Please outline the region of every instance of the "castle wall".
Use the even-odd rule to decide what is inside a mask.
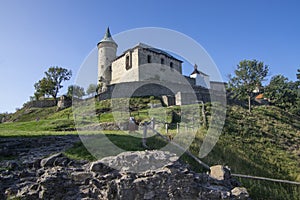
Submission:
[[[200,74],[193,74],[189,76],[195,80],[195,85],[203,87],[210,89],[210,85],[209,76],[207,76]]]
[[[195,86],[196,84],[196,80],[193,78],[187,77],[189,76],[184,76],[185,79],[186,77],[186,79],[191,86]]]
[[[175,96],[175,104],[178,105],[183,105],[194,104],[198,102],[195,102],[195,93],[191,93],[181,92],[182,91],[178,92]]]
[[[167,106],[171,106],[176,105],[176,100],[174,95],[163,95],[162,98],[163,103]]]
[[[26,103],[26,107],[31,108],[31,107],[40,108],[52,107],[57,105],[57,104],[56,100],[53,100],[45,99],[43,100],[39,100],[31,101]]]
[[[175,83],[177,84],[180,83],[185,84],[187,83],[184,78],[181,79],[177,77],[182,77],[182,75],[177,72],[176,73],[178,74],[175,74],[174,70],[171,69],[163,65],[154,63],[150,63],[150,64],[141,65],[139,68],[139,81],[154,81]]]
[[[203,101],[204,103],[212,101],[211,100],[211,95],[213,91],[211,91],[206,88],[199,86],[194,86],[193,88],[197,97],[198,102],[199,101]]]
[[[135,50],[126,52],[123,56],[120,57],[112,63],[112,77],[111,84],[114,84],[122,82],[128,82],[139,81],[138,57],[138,53],[136,48]],[[125,60],[127,56],[129,58],[129,62]],[[126,66],[126,63],[129,64],[129,66]]]
[[[178,73],[182,74],[182,67],[181,62],[175,59],[172,59],[162,54],[159,54],[146,49],[140,48],[135,48],[128,51],[118,58],[112,63],[112,71],[111,80],[110,84],[117,84],[123,82],[145,81],[152,80],[159,80],[163,81],[164,80],[169,81],[171,80],[169,76],[164,76],[166,70],[172,71],[176,70]],[[148,56],[151,56],[151,61],[152,62],[148,63]],[[173,63],[173,67],[171,69],[170,65],[171,61]],[[164,65],[161,64],[162,60],[163,58]]]
[[[226,83],[225,82],[221,82],[211,81],[210,84],[212,90],[221,91],[225,92],[226,90]]]
[[[174,94],[179,91],[177,90],[171,91],[171,90],[164,86],[159,84],[159,82],[156,83],[144,81],[140,81],[136,82],[120,83],[117,84],[109,85],[107,91],[98,95],[100,101],[101,100],[102,100],[114,98],[128,98],[133,97],[152,96],[158,96],[169,95],[174,96]]]
[[[138,52],[139,64],[141,65],[148,64],[148,55],[151,56],[151,63],[161,64],[161,59],[165,60],[163,65],[166,67],[171,68],[170,65],[171,61],[173,64],[173,69],[178,71],[181,75],[182,73],[182,65],[180,61],[170,58],[162,54],[159,54],[146,49],[140,48],[139,47]]]
[[[158,80],[156,83],[145,81],[141,81],[137,82],[132,82],[109,85],[107,91],[98,95],[98,99],[102,100],[114,98],[126,98],[142,96],[162,96],[166,95],[172,97],[176,96],[176,105],[179,105],[193,103],[197,102],[190,102],[195,100],[192,95],[196,95],[196,100],[205,102],[218,101],[226,101],[226,94],[221,91],[209,90],[200,86],[193,86],[192,90],[188,89],[187,85],[182,84],[170,83],[164,84],[164,86],[160,85]],[[173,91],[170,89],[167,88],[173,88]]]

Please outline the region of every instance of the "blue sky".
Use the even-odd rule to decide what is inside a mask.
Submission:
[[[224,1],[178,1],[174,0],[154,1],[147,0],[143,1],[137,0],[128,1],[72,0],[0,0],[0,81],[1,87],[0,112],[13,112],[16,107],[20,108],[34,93],[34,83],[43,77],[43,73],[51,66],[61,66],[72,70],[75,77],[84,59],[102,37],[107,26],[110,26],[113,35],[131,29],[145,27],[159,27],[171,29],[186,34],[202,45],[212,58],[226,81],[226,75],[233,72],[237,64],[244,59],[257,59],[270,66],[270,75],[282,74],[290,79],[295,80],[296,69],[300,67],[300,14],[299,10],[300,5],[299,1],[234,1],[230,0]],[[64,89],[75,81],[73,77],[72,80],[64,84]],[[193,69],[184,69],[188,72]]]

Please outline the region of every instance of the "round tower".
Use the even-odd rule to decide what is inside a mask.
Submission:
[[[98,50],[98,83],[107,84],[109,84],[111,80],[111,67],[112,61],[116,58],[116,54],[118,45],[116,43],[113,39],[110,33],[109,27],[108,27],[104,36],[102,40],[97,44]]]

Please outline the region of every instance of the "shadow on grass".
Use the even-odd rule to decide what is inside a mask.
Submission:
[[[139,137],[135,137],[130,135],[116,134],[93,134],[91,135],[87,135],[81,136],[82,141],[77,143],[70,149],[66,150],[65,154],[69,157],[74,159],[94,161],[108,156],[115,156],[122,152],[129,151],[141,151],[146,150],[142,145],[142,139]],[[165,142],[157,136],[154,136],[147,138],[147,145],[149,146],[150,150],[159,149],[165,146],[167,143]]]

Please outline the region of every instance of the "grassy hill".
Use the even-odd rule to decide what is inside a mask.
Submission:
[[[299,116],[289,114],[278,108],[271,106],[263,106],[255,107],[250,115],[244,108],[233,106],[228,108],[227,113],[227,117],[222,136],[213,150],[204,160],[208,163],[213,164],[219,163],[230,167],[233,173],[237,173],[257,176],[296,181],[300,182],[300,120]],[[245,179],[240,180],[251,192],[252,198],[257,199],[299,199],[300,193],[300,186],[278,183],[274,183],[266,181],[260,181]]]
[[[253,108],[253,112],[249,114],[246,109],[238,106],[228,106],[227,112],[227,116],[223,132],[216,146],[203,161],[210,165],[220,164],[229,166],[233,173],[243,174],[295,181],[300,181],[300,117],[286,112],[274,106],[257,106]],[[88,116],[83,119],[83,126],[113,121],[113,117],[110,109],[111,105],[110,101],[98,102],[94,105],[87,104],[84,108],[78,108],[74,110],[70,108],[60,111],[56,111],[56,108],[47,108],[43,109],[35,108],[23,108],[12,115],[9,122],[0,124],[0,136],[25,136],[59,134],[76,134],[73,112],[79,116]],[[244,179],[239,179],[250,192],[253,199],[297,199],[300,195],[300,186],[263,181]],[[119,147],[128,150],[142,150],[140,138],[129,136],[120,131],[107,131],[108,138]],[[131,114],[135,116],[138,121],[148,120],[149,102],[159,103],[159,99],[137,98],[130,101]],[[81,143],[79,143],[65,153],[72,158],[93,160],[94,159]],[[206,134],[207,129],[201,126],[194,141],[190,147],[190,151],[196,155],[198,154],[200,146]],[[166,109],[167,116],[165,120],[170,123],[177,122],[180,117],[180,109],[175,106]],[[164,141],[157,137],[153,137],[149,139],[147,144],[152,148],[159,148],[165,145]],[[189,157],[183,156],[184,160],[192,165],[197,170],[202,170]],[[210,119],[210,104],[206,104],[207,118],[208,122]],[[89,117],[91,113],[95,113],[97,117]],[[174,129],[169,131],[175,135],[176,130]]]

